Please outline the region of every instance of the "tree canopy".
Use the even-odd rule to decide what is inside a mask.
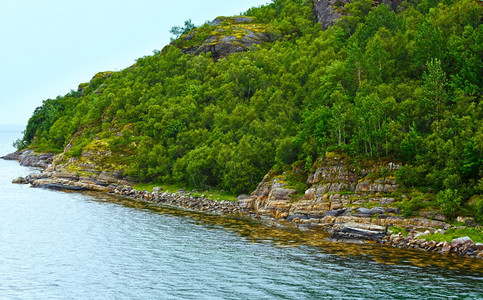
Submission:
[[[270,169],[279,171],[294,163],[302,163],[308,166],[327,151],[342,151],[353,157],[394,160],[404,163],[397,180],[404,185],[428,188],[465,200],[483,191],[483,106],[481,102],[483,45],[481,18],[482,6],[475,0],[450,0],[442,1],[420,0],[404,1],[396,12],[383,4],[374,7],[371,1],[357,0],[345,6],[350,14],[325,31],[314,20],[311,0],[275,0],[268,5],[250,9],[244,14],[276,28],[281,34],[277,41],[260,45],[246,52],[233,54],[214,63],[209,54],[187,55],[172,44],[154,55],[139,58],[135,65],[118,72],[97,74],[90,82],[62,97],[45,100],[30,119],[18,147],[31,147],[43,151],[61,152],[69,145],[65,158],[81,156],[83,150],[97,140],[102,139],[128,175],[140,181],[180,182],[199,187],[216,187],[238,193],[250,192]],[[190,21],[183,27],[173,27],[172,33],[178,37],[193,28]]]

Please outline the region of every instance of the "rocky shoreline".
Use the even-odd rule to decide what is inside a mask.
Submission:
[[[209,199],[203,195],[197,196],[188,191],[180,190],[175,193],[169,193],[159,188],[154,188],[152,192],[135,190],[125,178],[120,178],[106,172],[101,172],[95,176],[83,176],[55,168],[54,154],[37,154],[32,151],[25,151],[8,155],[1,158],[9,160],[17,160],[23,166],[40,168],[42,172],[29,175],[24,178],[13,179],[13,183],[24,184],[29,184],[33,187],[62,190],[81,191],[97,191],[157,205],[165,205],[188,210],[206,213],[224,215],[239,215],[285,223],[293,223],[302,229],[323,230],[329,233],[333,241],[352,242],[374,242],[400,248],[410,248],[430,252],[436,252],[483,259],[483,244],[474,242],[468,237],[462,237],[449,242],[425,241],[424,236],[433,233],[444,233],[451,225],[442,221],[423,218],[406,218],[396,215],[401,212],[396,208],[388,207],[375,207],[370,209],[365,207],[351,208],[334,206],[332,201],[330,209],[317,213],[316,209],[301,211],[299,207],[294,207],[298,210],[285,212],[269,207],[268,203],[273,206],[274,202],[267,201],[270,197],[263,198],[264,202],[259,201],[261,190],[266,188],[267,182],[261,184],[258,189],[250,195],[242,195],[238,197],[238,201],[218,201]],[[283,202],[287,189],[283,189],[281,184],[275,183],[276,188],[270,188],[269,195],[276,198],[278,202]],[[406,237],[401,233],[396,234],[389,230],[389,226],[399,226],[408,228]],[[426,228],[425,232],[420,230]]]

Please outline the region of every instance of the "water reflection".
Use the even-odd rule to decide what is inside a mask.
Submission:
[[[308,231],[302,230],[288,223],[283,226],[269,221],[259,220],[241,216],[221,216],[182,210],[170,207],[151,204],[120,197],[87,192],[93,201],[113,203],[140,210],[147,210],[158,214],[178,217],[189,218],[208,229],[222,228],[234,233],[240,237],[253,243],[268,243],[276,247],[291,247],[310,246],[321,254],[335,255],[342,258],[350,258],[359,260],[372,261],[379,264],[390,265],[405,265],[426,268],[440,268],[450,270],[459,270],[463,272],[483,273],[483,260],[458,257],[451,254],[429,253],[417,250],[407,249],[400,249],[389,246],[372,243],[365,244],[336,242],[329,240],[326,233],[319,231]]]

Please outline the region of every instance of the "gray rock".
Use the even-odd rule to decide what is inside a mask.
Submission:
[[[214,60],[225,57],[233,53],[247,51],[252,46],[256,44],[261,44],[275,40],[274,33],[263,30],[251,30],[250,27],[245,28],[243,25],[237,26],[237,24],[249,23],[254,21],[254,19],[250,17],[234,17],[230,18],[220,17],[208,24],[214,27],[213,31],[219,30],[218,34],[211,35],[204,41],[193,46],[185,47],[181,46],[182,52],[196,55],[210,52]],[[184,41],[191,41],[196,33],[197,29],[194,30],[180,39],[183,39],[175,45],[182,45]],[[228,25],[233,26],[232,28],[237,30],[237,33],[232,35],[224,26],[217,28],[213,26],[224,25],[225,20]]]
[[[88,188],[76,186],[68,185],[53,183],[48,183],[50,184],[46,184],[35,186],[37,187],[46,189],[63,190],[80,191],[84,191],[89,190]]]
[[[237,197],[237,201],[245,200],[249,198],[250,196],[246,194],[242,194]]]
[[[371,209],[370,212],[372,215],[377,214],[383,214],[385,212],[384,208],[379,207],[375,207]]]
[[[52,163],[54,155],[53,153],[37,154],[30,150],[26,150],[28,151],[25,151],[20,155],[18,159],[20,163],[20,165],[30,167],[36,167],[44,169],[47,168],[50,163]]]
[[[361,240],[380,241],[383,239],[387,232],[384,227],[372,225],[359,224],[355,223],[349,223],[347,224],[341,224],[333,226],[331,233],[331,238],[335,239],[348,240]]]
[[[13,152],[15,153],[11,153],[6,155],[2,157],[1,158],[1,159],[8,160],[18,160],[20,155],[20,153],[18,152]]]
[[[15,179],[11,182],[14,184],[23,184],[27,183],[26,179],[23,177],[19,177]]]
[[[158,194],[162,192],[163,190],[163,188],[161,187],[155,187],[154,186],[153,191],[154,194]]]
[[[287,218],[288,221],[292,221],[296,219],[302,220],[306,220],[310,218],[306,215],[289,215]]]
[[[474,245],[474,242],[467,236],[463,237],[462,237],[454,239],[451,241],[451,245],[452,247],[456,247],[464,245]]]
[[[352,2],[351,0],[313,0],[314,12],[317,20],[322,26],[325,29],[333,25],[346,13],[344,7],[345,4]],[[389,5],[392,10],[396,10],[398,6],[403,0],[381,0],[380,3]]]
[[[337,217],[342,215],[346,210],[347,209],[337,209],[339,210],[334,210],[326,212],[324,215],[325,216],[330,216]]]

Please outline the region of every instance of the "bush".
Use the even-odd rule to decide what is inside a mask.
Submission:
[[[475,217],[476,221],[480,224],[483,224],[483,197],[481,197],[477,200],[476,204]]]
[[[461,207],[462,198],[458,194],[458,190],[448,189],[439,192],[436,196],[436,202],[440,207],[440,211],[444,214],[450,219],[454,219],[457,213],[460,211]]]
[[[404,216],[408,217],[413,215],[415,211],[419,211],[420,209],[424,207],[424,196],[422,195],[413,195],[410,199],[406,198],[400,202],[399,201],[398,206],[401,210],[401,212]]]

